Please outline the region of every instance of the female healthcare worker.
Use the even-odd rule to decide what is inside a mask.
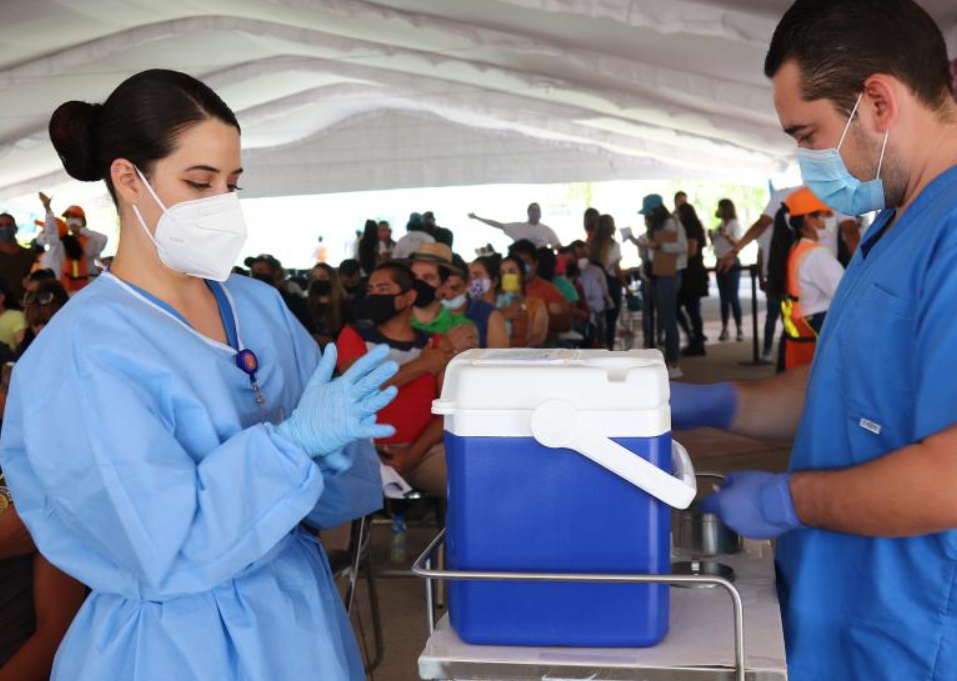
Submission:
[[[240,129],[232,110],[204,84],[180,72],[152,70],[128,78],[101,106],[68,101],[51,117],[50,135],[69,175],[86,182],[104,179],[118,207],[122,239],[111,271],[84,289],[61,311],[16,367],[7,406],[0,457],[20,513],[44,557],[93,589],[58,651],[52,678],[75,681],[231,679],[255,681],[365,678],[357,648],[322,551],[298,523],[314,516],[347,518],[352,511],[336,489],[350,464],[350,442],[389,435],[392,428],[375,424],[375,413],[394,398],[395,389],[378,389],[397,369],[374,352],[332,381],[334,348],[321,357],[315,342],[289,313],[275,290],[254,280],[228,275],[246,236],[236,185],[240,172]]]

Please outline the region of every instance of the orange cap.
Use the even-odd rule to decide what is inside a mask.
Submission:
[[[831,214],[834,212],[820,200],[811,190],[806,187],[802,187],[789,195],[785,202],[785,204],[791,216],[797,217],[815,213],[822,213]]]
[[[81,218],[86,222],[85,214],[84,210],[80,207],[76,205],[72,205],[65,210],[62,215],[65,217],[75,216]]]
[[[58,229],[58,233],[61,238],[65,236],[68,232],[68,227],[66,223],[63,219],[59,218],[55,218],[56,224]],[[35,224],[41,228],[45,226],[45,222],[41,220],[35,220]]]

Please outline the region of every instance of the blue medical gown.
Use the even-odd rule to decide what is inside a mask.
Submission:
[[[93,589],[63,641],[55,662],[53,680],[181,681],[195,680],[289,681],[365,678],[355,641],[322,549],[298,524],[308,516],[315,525],[330,526],[369,512],[381,501],[381,490],[369,493],[370,481],[325,473],[299,448],[265,422],[248,377],[236,367],[233,350],[208,341],[108,275],[85,288],[51,321],[16,368],[6,408],[0,455],[18,510],[42,553],[54,564]],[[254,280],[233,276],[224,286],[231,297],[242,343],[259,355],[258,379],[269,409],[291,414],[320,356],[315,342],[291,316],[275,290]],[[366,492],[350,495],[353,486]]]
[[[895,214],[886,210],[870,229],[844,277],[820,337],[808,387],[807,400],[791,458],[791,470],[820,470],[860,466],[957,425],[957,166],[933,181],[889,231],[876,239]],[[957,531],[906,538],[869,538],[819,530],[802,530],[781,537],[776,553],[788,650],[789,676],[793,681],[954,681],[957,677]]]

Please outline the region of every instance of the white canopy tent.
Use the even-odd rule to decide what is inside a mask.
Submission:
[[[428,186],[619,179],[716,178],[755,183],[784,170],[791,163],[792,143],[780,132],[761,66],[776,21],[791,0],[180,0],[2,0],[0,16],[0,201],[26,195],[41,187],[53,190],[67,181],[45,130],[52,110],[67,98],[101,102],[122,79],[142,69],[161,67],[184,70],[205,80],[236,110],[243,128],[246,196],[272,196]],[[944,29],[951,47],[957,46],[957,4],[950,0],[922,0]]]

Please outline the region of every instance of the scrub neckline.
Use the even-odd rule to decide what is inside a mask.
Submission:
[[[110,271],[105,271],[102,276],[114,282],[134,296],[176,321],[189,331],[208,344],[218,349],[225,350],[235,354],[245,349],[241,338],[239,321],[234,302],[228,289],[221,283],[203,279],[214,296],[227,338],[228,344],[224,344],[201,333],[194,328],[182,314],[166,302],[138,286],[122,279]]]

